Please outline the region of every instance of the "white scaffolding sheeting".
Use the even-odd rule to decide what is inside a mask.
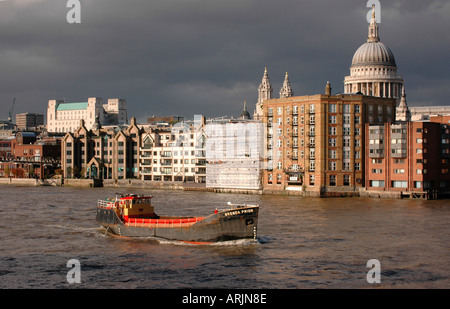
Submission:
[[[208,124],[205,129],[207,135],[206,148],[206,186],[216,188],[255,189],[261,189],[262,185],[261,177],[262,173],[263,125],[258,122],[239,122],[237,123],[216,123]]]

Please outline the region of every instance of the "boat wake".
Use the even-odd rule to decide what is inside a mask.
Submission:
[[[46,227],[52,228],[56,228],[66,230],[77,232],[81,232],[96,233],[99,229],[98,227],[94,227],[90,228],[72,225],[46,225]]]
[[[152,238],[156,240],[161,244],[167,244],[185,246],[210,246],[214,247],[215,246],[219,247],[228,246],[244,246],[258,244],[258,240],[250,239],[242,239],[226,241],[221,241],[208,243],[190,242],[179,241],[162,239],[158,238]]]

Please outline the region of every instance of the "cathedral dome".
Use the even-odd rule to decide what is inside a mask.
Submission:
[[[386,45],[379,41],[375,42],[367,42],[357,49],[353,57],[352,66],[382,65],[385,66],[396,66],[395,58],[392,52]]]
[[[368,31],[367,41],[357,49],[353,56],[352,63],[350,69],[350,76],[345,77],[344,83],[345,93],[362,93],[368,96],[373,96],[387,98],[393,98],[399,101],[404,82],[402,76],[397,75],[397,67],[395,58],[393,53],[385,44],[380,41],[379,30],[375,14],[375,6],[374,8]]]

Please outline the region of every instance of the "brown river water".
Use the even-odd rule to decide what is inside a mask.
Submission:
[[[88,189],[61,187],[26,187],[0,186],[0,288],[124,288],[169,289],[192,288],[234,289],[399,288],[450,288],[450,270],[448,266],[450,259],[450,205],[449,200],[426,201],[353,198],[322,199],[266,195],[244,195],[158,190],[94,188]],[[257,240],[230,241],[207,245],[192,245],[152,238],[126,239],[105,235],[95,220],[97,200],[115,196],[115,192],[130,193],[146,193],[152,195],[156,213],[163,215],[209,215],[216,208],[225,208],[228,201],[235,203],[256,203],[261,205]],[[66,276],[71,269],[66,263],[74,258],[80,262],[80,283],[69,283]],[[372,269],[366,265],[372,258],[380,262],[380,283],[368,283],[367,273]]]

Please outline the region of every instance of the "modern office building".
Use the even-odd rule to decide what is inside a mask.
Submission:
[[[42,114],[32,113],[23,113],[19,114],[16,114],[16,125],[18,130],[26,131],[27,130],[31,130],[31,129],[35,130],[40,126],[44,125],[44,117]]]

